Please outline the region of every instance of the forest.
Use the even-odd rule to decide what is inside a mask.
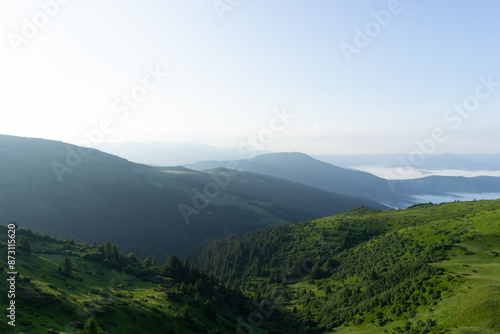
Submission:
[[[17,313],[15,332],[82,333],[278,333],[450,333],[494,333],[499,330],[500,278],[500,200],[415,205],[405,210],[381,210],[362,207],[339,215],[287,224],[241,235],[234,235],[209,241],[202,247],[191,251],[188,257],[171,256],[160,262],[154,257],[139,258],[133,253],[125,253],[110,241],[88,244],[48,235],[16,225],[16,259],[18,268],[16,296]],[[7,286],[1,285],[0,293],[7,295]],[[0,247],[5,253],[9,246],[2,241]],[[7,260],[0,257],[0,265],[7,267]],[[7,227],[0,226],[0,232],[7,234]],[[2,330],[13,329],[2,323]]]

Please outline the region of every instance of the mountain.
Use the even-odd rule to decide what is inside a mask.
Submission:
[[[55,238],[11,224],[0,226],[0,234],[8,237],[0,243],[0,251],[13,257],[0,257],[0,267],[17,273],[7,274],[7,284],[0,285],[0,294],[7,297],[7,318],[0,323],[0,332],[27,333],[171,333],[175,334],[208,333],[308,334],[333,333],[498,333],[500,329],[500,265],[500,200],[416,205],[404,210],[377,210],[362,208],[334,216],[277,226],[244,235],[234,235],[214,240],[194,255],[193,262],[171,255],[163,265],[150,258],[140,261],[131,253],[126,255],[108,241],[100,245],[80,243],[70,239]]]
[[[429,177],[408,180],[392,181],[396,189],[398,187],[398,183],[402,184],[406,191],[410,190],[414,194],[449,193],[473,193],[477,194],[484,193],[491,193],[500,192],[500,177],[481,176],[475,177],[447,176],[427,176]]]
[[[99,145],[98,149],[104,152],[122,157],[133,162],[147,164],[157,166],[174,166],[192,163],[203,160],[213,159],[218,160],[240,159],[241,155],[236,147],[229,147],[225,148],[212,146],[207,144],[184,142],[179,143],[147,141],[143,143],[134,142],[112,143],[103,143]],[[267,152],[257,151],[256,154],[262,154]]]
[[[404,187],[399,187],[396,194],[390,183],[386,180],[365,172],[351,169],[341,168],[315,159],[303,153],[291,152],[293,153],[273,153],[260,155],[250,160],[239,160],[234,162],[224,161],[209,161],[186,165],[187,167],[198,170],[208,169],[232,164],[242,171],[249,171],[279,177],[312,186],[329,191],[342,194],[361,195],[385,203],[396,206],[402,203],[409,198],[410,193],[405,193]]]
[[[419,204],[404,210],[376,210],[361,208],[335,216],[270,228],[241,236],[230,236],[212,241],[193,256],[199,266],[220,279],[239,282],[241,288],[267,308],[278,309],[305,325],[300,332],[313,333],[500,333],[500,261],[500,200],[434,204]]]
[[[353,169],[343,168],[315,159],[303,153],[272,153],[260,155],[250,160],[226,161],[204,161],[184,166],[197,170],[201,170],[223,166],[229,166],[244,171],[249,171],[279,177],[312,186],[332,192],[344,194],[358,194],[393,207],[406,207],[416,203],[415,197],[423,195],[444,196],[453,193],[500,193],[500,178],[486,176],[469,178],[463,177],[429,176],[429,177],[407,180],[389,180],[375,176],[369,173]]]
[[[476,171],[496,171],[500,170],[500,154],[458,154],[447,153],[439,154],[427,155],[418,169],[427,170],[453,170]],[[401,158],[407,159],[407,155],[403,154],[353,154],[351,155],[345,154],[343,155],[318,155],[314,157],[320,160],[345,168],[353,168],[370,166],[373,167],[377,166],[382,167],[389,168],[408,167],[401,162]]]
[[[210,239],[233,233],[241,234],[269,226],[319,217],[347,211],[362,205],[377,208],[386,208],[371,200],[359,197],[340,195],[278,178],[246,172],[237,173],[222,169],[200,172],[180,167],[159,168],[133,163],[121,158],[92,149],[87,149],[60,142],[0,135],[0,222],[18,221],[22,227],[37,228],[44,233],[73,237],[78,241],[99,242],[111,241],[127,251],[133,251],[138,257],[155,256],[159,260],[165,260],[168,255],[175,253],[179,254]]]
[[[148,141],[143,143],[133,142],[111,143],[103,143],[97,148],[101,151],[122,157],[134,162],[160,166],[171,166],[193,164],[198,162],[210,160],[214,161],[241,160],[242,156],[237,147],[218,147],[200,143],[180,142],[181,143]],[[445,153],[439,154],[427,155],[423,162],[416,169],[430,171],[457,170],[466,171],[500,171],[500,154],[461,154]],[[364,168],[368,167],[391,168],[408,167],[401,162],[401,158],[407,159],[406,154],[335,154],[331,155],[312,155],[315,159],[344,168]],[[257,155],[271,153],[264,151],[256,151]]]

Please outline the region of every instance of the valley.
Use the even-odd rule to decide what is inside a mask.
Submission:
[[[139,257],[156,256],[158,260],[165,261],[170,254],[186,255],[187,250],[211,239],[235,233],[241,234],[270,226],[320,217],[348,211],[362,205],[383,209],[387,207],[375,201],[359,196],[337,194],[306,185],[267,175],[221,169],[200,172],[182,167],[154,167],[130,162],[122,158],[94,150],[81,159],[80,163],[60,181],[53,169],[54,163],[65,165],[68,150],[76,152],[83,149],[62,142],[7,136],[0,136],[0,214],[1,222],[19,221],[25,227],[36,228],[50,235],[74,237],[79,242],[101,242],[110,241],[117,244],[127,252],[131,251]]]
[[[406,180],[386,180],[364,172],[334,166],[300,153],[263,154],[251,160],[201,162],[189,166],[157,167],[139,164],[92,149],[74,165],[67,152],[84,152],[82,148],[59,142],[0,135],[0,175],[0,218],[7,223],[0,230],[5,235],[11,232],[14,244],[0,243],[4,254],[14,254],[16,259],[0,258],[0,265],[10,269],[10,285],[1,285],[0,293],[12,299],[10,323],[0,328],[21,333],[168,333],[378,333],[497,333],[500,329],[496,316],[499,312],[500,200],[461,201],[449,197],[450,203],[434,204],[427,201],[470,191],[485,194],[500,187],[498,178],[484,176],[472,178],[440,176]],[[407,202],[406,209],[395,209],[380,203],[388,201],[393,204]],[[64,175],[54,172],[53,164],[63,165]]]
[[[42,0],[34,1],[0,1],[0,24],[5,40],[0,45],[0,271],[0,334],[500,334],[500,139],[499,2],[366,0],[354,1],[263,1],[225,0],[197,1],[90,1]]]

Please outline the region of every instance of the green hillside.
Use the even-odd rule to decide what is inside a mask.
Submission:
[[[340,215],[267,229],[263,231],[213,241],[197,254],[197,261],[202,268],[222,279],[237,283],[246,291],[264,304],[271,304],[286,313],[290,319],[298,319],[306,325],[303,332],[318,333],[500,333],[500,211],[500,200],[417,205],[405,210],[380,211],[362,208]]]
[[[500,333],[500,200],[417,205],[404,210],[378,210],[361,208],[339,215],[274,227],[241,236],[235,235],[212,241],[196,254],[196,258],[190,262],[172,256],[163,264],[150,257],[140,262],[133,254],[126,255],[111,243],[89,245],[66,239],[57,239],[22,228],[16,230],[15,263],[8,261],[8,228],[0,225],[0,233],[5,236],[0,246],[0,264],[4,269],[4,280],[12,276],[6,272],[16,270],[15,297],[4,298],[4,307],[8,307],[10,300],[15,300],[15,327],[10,326],[7,319],[0,323],[0,332],[39,333],[85,333],[94,318],[103,333],[241,333],[272,334],[307,333],[480,333]],[[0,294],[7,297],[12,289],[8,281],[0,286]]]
[[[208,240],[234,233],[238,234],[292,221],[315,218],[348,211],[364,204],[372,207],[383,208],[380,204],[363,198],[340,195],[273,177],[249,173],[230,173],[226,170],[199,172],[180,167],[158,168],[132,163],[124,159],[95,150],[84,150],[80,147],[60,142],[0,135],[0,222],[18,221],[27,227],[52,235],[73,237],[79,242],[99,242],[110,241],[142,258],[154,256],[163,261],[172,253],[181,254],[191,247],[200,245]]]
[[[18,274],[13,288],[4,283],[0,285],[3,310],[8,307],[11,300],[15,302],[15,318],[4,317],[0,323],[0,333],[85,333],[85,325],[92,318],[96,320],[102,333],[134,334],[139,333],[215,333],[236,332],[238,323],[234,320],[246,316],[253,308],[252,302],[235,286],[230,286],[204,273],[194,266],[173,256],[163,265],[154,266],[155,259],[139,261],[131,254],[125,255],[117,250],[116,246],[108,243],[99,246],[77,243],[72,240],[54,239],[45,235],[32,233],[24,229],[17,229],[15,233],[16,244],[14,262],[7,263],[7,242],[0,243],[0,266],[4,268],[3,281],[11,276],[5,272],[15,270]],[[0,224],[0,235],[8,236],[7,227]],[[266,328],[254,328],[254,333],[266,333]],[[275,312],[274,319],[279,322],[279,312]],[[8,298],[8,290],[15,294]]]

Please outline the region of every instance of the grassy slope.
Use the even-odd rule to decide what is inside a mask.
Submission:
[[[61,333],[76,333],[92,315],[107,333],[133,334],[138,333],[192,333],[234,330],[234,321],[239,315],[226,307],[217,308],[218,324],[212,321],[203,314],[201,304],[207,300],[203,295],[197,303],[192,295],[179,292],[179,284],[170,281],[164,284],[169,285],[169,292],[176,291],[177,297],[166,297],[165,288],[156,283],[145,281],[124,271],[120,272],[95,261],[89,261],[80,256],[85,252],[95,251],[95,247],[79,243],[72,245],[65,241],[31,233],[24,230],[18,230],[16,237],[17,242],[22,234],[28,236],[32,251],[31,255],[16,249],[16,269],[19,274],[16,281],[16,328],[9,326],[4,318],[0,323],[0,332],[45,333],[51,329]],[[65,277],[56,273],[65,253],[69,253],[73,266],[73,277]],[[6,268],[7,247],[5,243],[0,243],[0,267]],[[190,321],[175,318],[179,311],[185,305],[189,306]],[[7,284],[0,284],[0,295],[7,296]],[[6,236],[8,230],[0,224],[0,234]],[[2,297],[2,308],[7,306],[7,298]]]
[[[425,320],[432,317],[442,327],[452,329],[452,333],[500,333],[500,257],[493,252],[500,252],[500,201],[478,201],[474,202],[456,203],[437,205],[425,205],[407,210],[379,213],[395,223],[417,217],[426,223],[417,225],[413,227],[398,229],[398,233],[417,241],[422,244],[438,243],[445,240],[447,236],[458,231],[464,231],[462,242],[455,244],[464,248],[454,248],[448,251],[450,258],[432,265],[445,269],[447,273],[453,276],[457,284],[445,300],[441,301],[435,306],[421,311],[411,321]],[[392,323],[383,328],[376,326],[344,327],[334,333],[379,333],[385,329],[390,330],[398,326],[402,327],[407,320],[400,320]]]
[[[365,333],[398,332],[398,326],[403,333],[408,320],[412,323],[407,332],[416,328],[416,322],[431,319],[438,324],[431,330],[451,331],[455,333],[500,333],[500,256],[496,255],[500,250],[500,200],[449,203],[437,205],[430,204],[418,205],[405,210],[378,211],[367,209],[358,209],[347,213],[306,222],[287,225],[280,246],[273,249],[271,255],[277,264],[292,263],[304,258],[325,258],[346,259],[348,254],[355,258],[357,253],[375,257],[371,260],[375,268],[385,267],[384,272],[399,263],[405,266],[411,264],[414,254],[421,254],[436,246],[439,258],[447,258],[429,265],[446,270],[441,274],[435,274],[425,280],[427,293],[417,284],[415,293],[426,301],[420,305],[409,302],[411,308],[395,316],[390,309],[392,305],[374,307],[370,313],[358,314],[360,323],[356,324],[350,321],[335,329],[332,333]],[[325,296],[326,287],[339,290],[347,286],[353,286],[360,280],[366,280],[367,274],[351,263],[341,263],[338,267],[348,273],[351,267],[354,273],[340,281],[325,277],[313,280],[305,279],[299,282],[290,282],[286,287],[289,298],[280,305],[292,315],[294,307],[298,310],[297,316],[302,319],[311,318],[304,311],[308,305],[322,305],[328,302]],[[269,284],[266,278],[275,268],[268,266],[269,258],[264,258],[261,277],[241,277],[243,287],[252,294],[258,285],[263,292],[279,288],[279,284]],[[336,249],[343,241],[342,235],[349,231],[352,233],[353,245],[340,254]],[[391,247],[397,239],[406,240],[407,248],[377,249],[377,244],[383,242]],[[258,236],[273,235],[273,229],[245,236],[242,240],[255,240]],[[222,241],[216,244],[218,251],[235,252],[228,243],[226,250]],[[381,326],[372,315],[379,311],[387,321]],[[377,263],[377,257],[391,258],[389,265]],[[432,288],[441,293],[434,298],[428,290]],[[242,269],[250,264],[243,254]],[[261,247],[268,247],[274,240],[266,240]],[[314,294],[314,298],[304,298],[309,290]],[[287,275],[294,275],[289,271]]]

